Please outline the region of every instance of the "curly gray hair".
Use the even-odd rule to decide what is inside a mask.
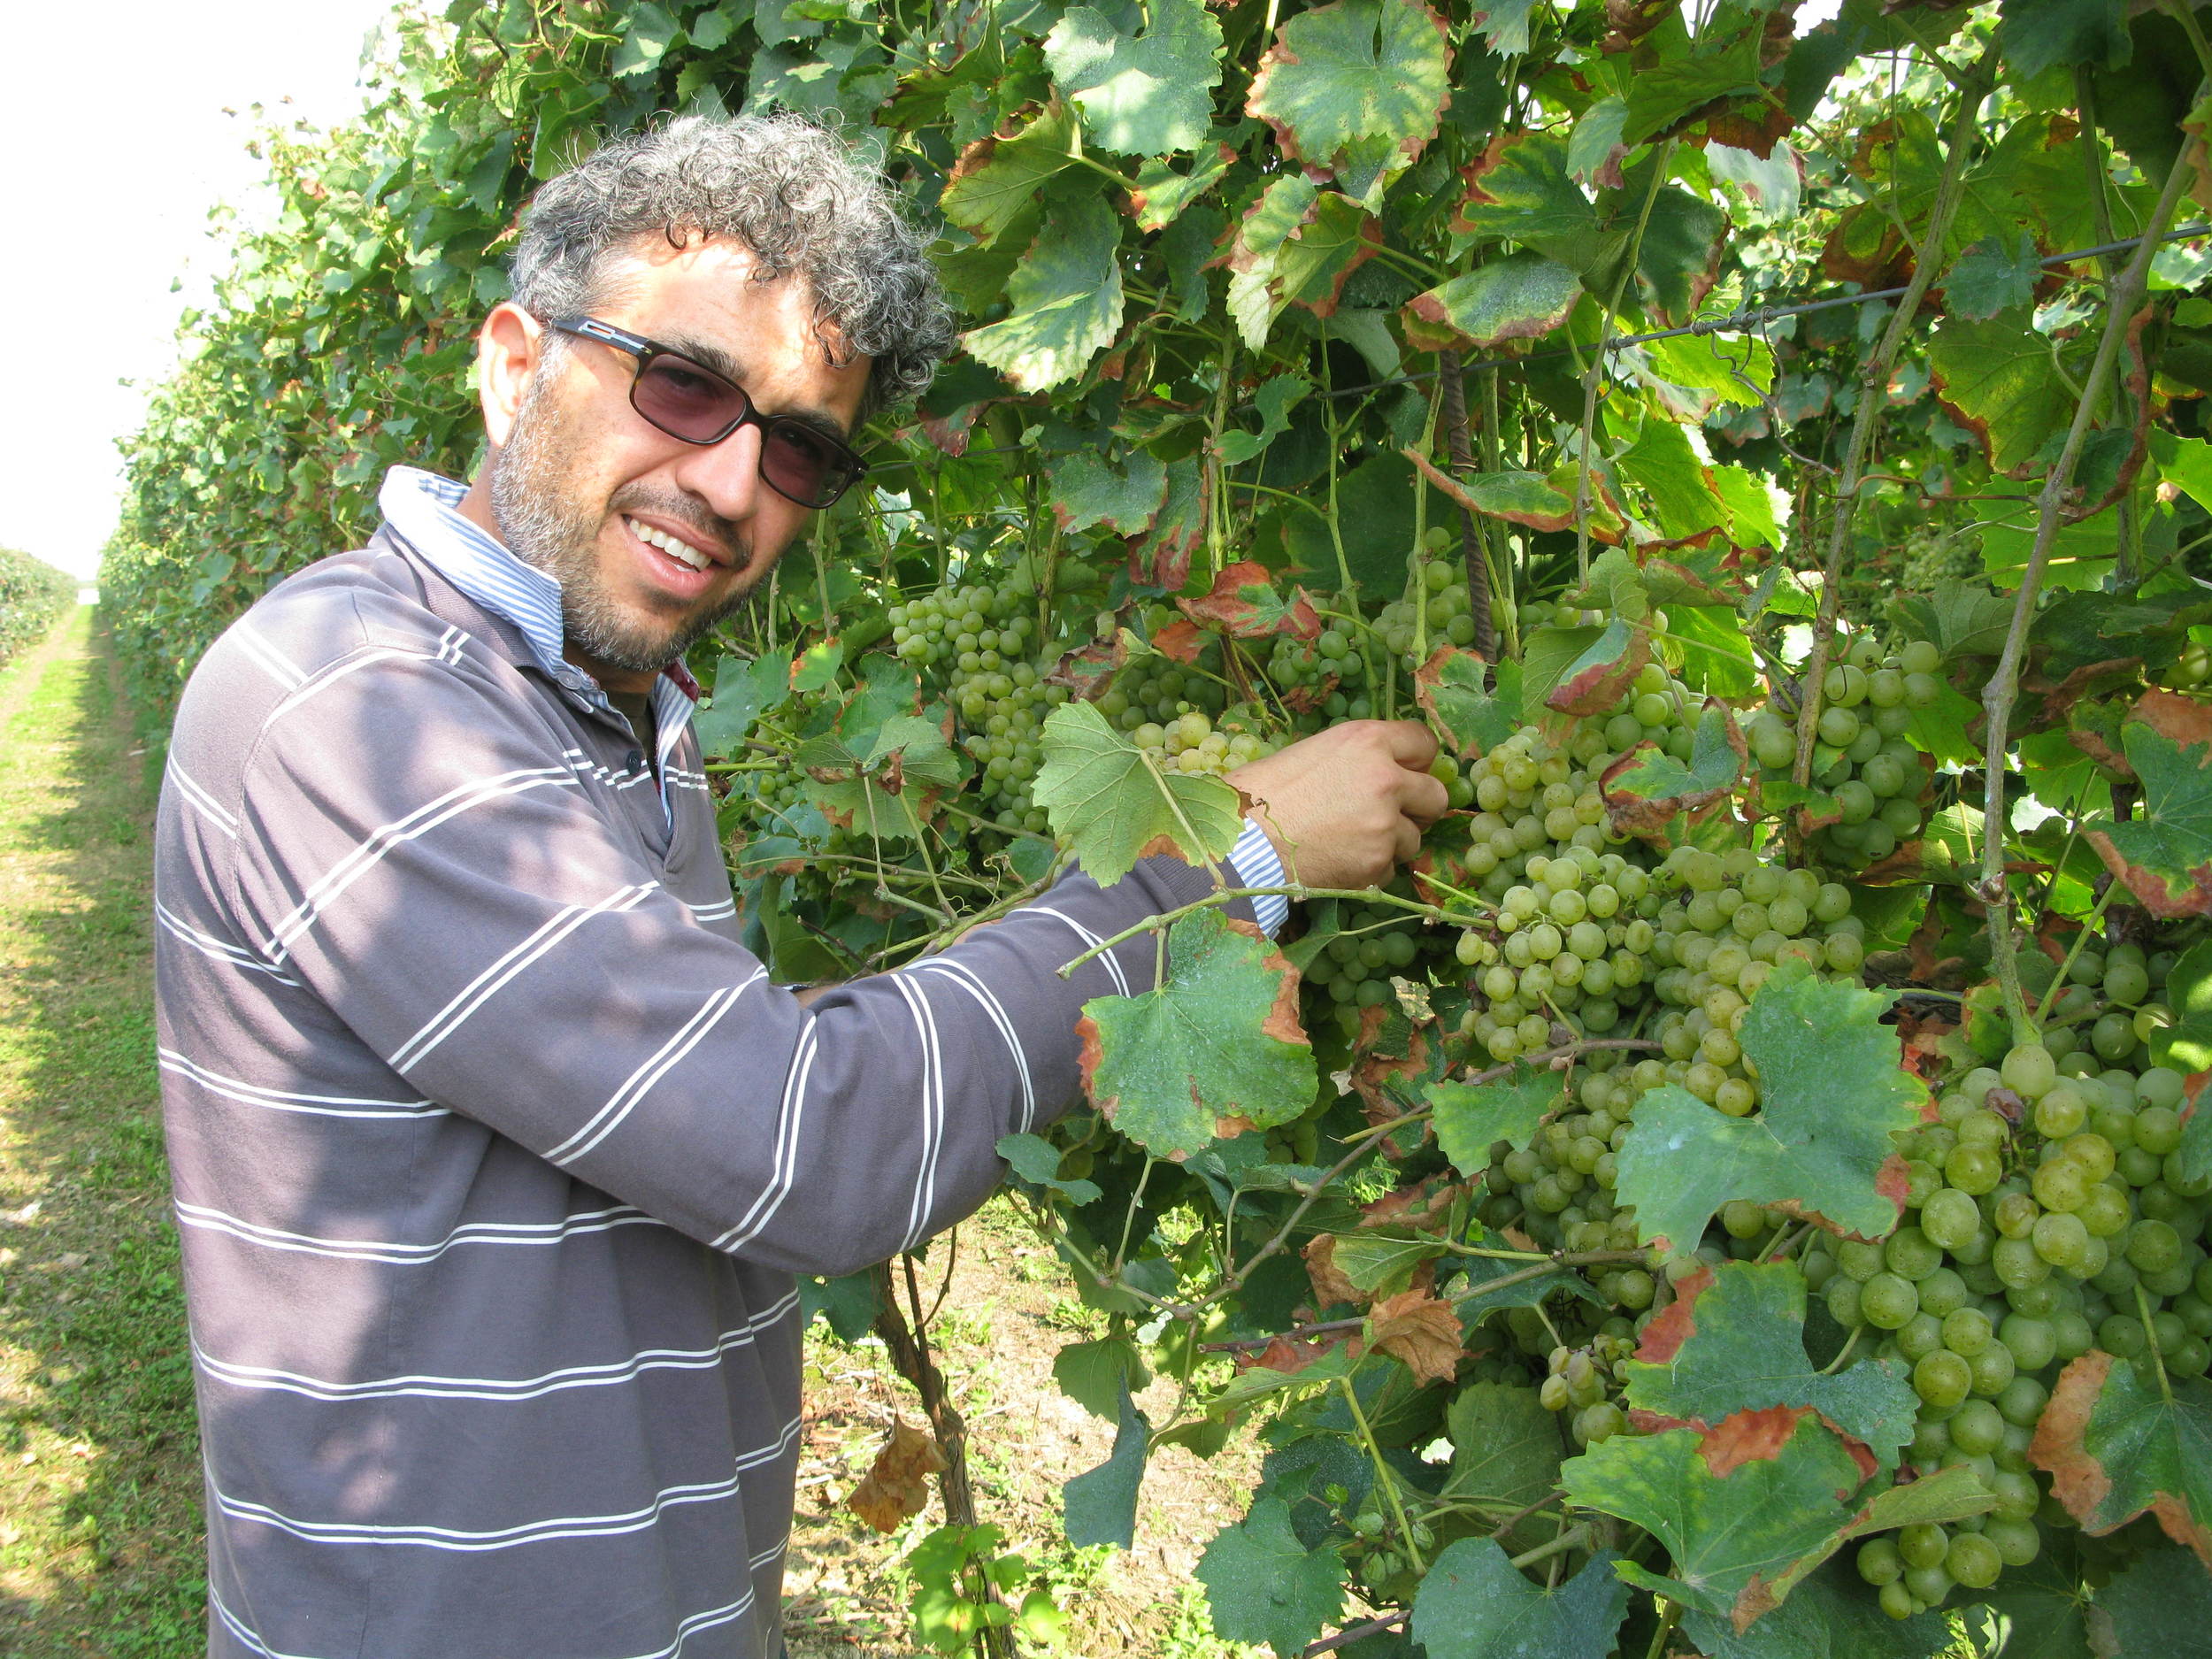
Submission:
[[[511,271],[513,302],[543,319],[588,311],[607,297],[606,255],[657,234],[675,242],[689,234],[740,240],[759,260],[763,281],[795,273],[806,281],[815,300],[816,330],[826,344],[872,358],[866,403],[871,409],[919,393],[954,343],[952,320],[920,234],[905,216],[899,198],[879,173],[861,165],[839,136],[800,115],[776,113],[719,120],[689,115],[613,140],[540,188],[526,212]]]

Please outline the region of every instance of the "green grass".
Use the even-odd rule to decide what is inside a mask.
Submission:
[[[108,657],[81,611],[0,676],[0,1651],[18,1659],[178,1659],[204,1651],[203,1538],[188,1355],[157,1110],[149,956],[150,778],[119,699]]]

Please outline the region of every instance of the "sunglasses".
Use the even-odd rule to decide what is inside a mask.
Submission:
[[[560,333],[603,343],[634,357],[638,364],[629,401],[637,413],[656,428],[688,444],[714,445],[748,424],[758,427],[763,436],[758,468],[763,480],[780,495],[808,509],[827,508],[867,472],[865,461],[839,440],[794,417],[762,415],[743,389],[721,375],[668,347],[587,316],[551,319],[547,326]]]

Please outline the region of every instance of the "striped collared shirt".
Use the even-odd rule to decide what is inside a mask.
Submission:
[[[555,641],[486,585],[497,560],[466,561],[403,507],[365,549],[323,561],[280,585],[223,635],[196,670],[178,712],[156,833],[156,966],[160,1065],[204,1450],[212,1655],[270,1659],[768,1659],[780,1646],[780,1584],[800,1437],[801,1333],[794,1274],[848,1272],[918,1242],[967,1214],[1001,1178],[997,1140],[1049,1122],[1079,1094],[1077,1019],[1085,1000],[1148,988],[1157,957],[1142,934],[1059,978],[1069,956],[1210,890],[1206,873],[1156,858],[1110,889],[1080,874],[935,956],[829,990],[803,1008],[742,945],[692,727],[676,724],[658,801],[622,717],[561,677]]]

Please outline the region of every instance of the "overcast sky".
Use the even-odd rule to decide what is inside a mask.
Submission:
[[[187,5],[112,0],[91,14],[60,6],[27,7],[11,16],[10,56],[20,67],[0,106],[0,226],[13,253],[0,262],[0,316],[5,316],[10,384],[0,402],[0,541],[88,576],[115,522],[119,480],[115,440],[138,426],[144,393],[173,360],[175,321],[194,291],[203,295],[216,250],[206,234],[212,204],[247,199],[263,170],[243,150],[252,132],[251,104],[327,126],[359,112],[358,66],[364,41],[392,9],[391,0],[199,0]],[[100,37],[88,60],[88,27]]]

